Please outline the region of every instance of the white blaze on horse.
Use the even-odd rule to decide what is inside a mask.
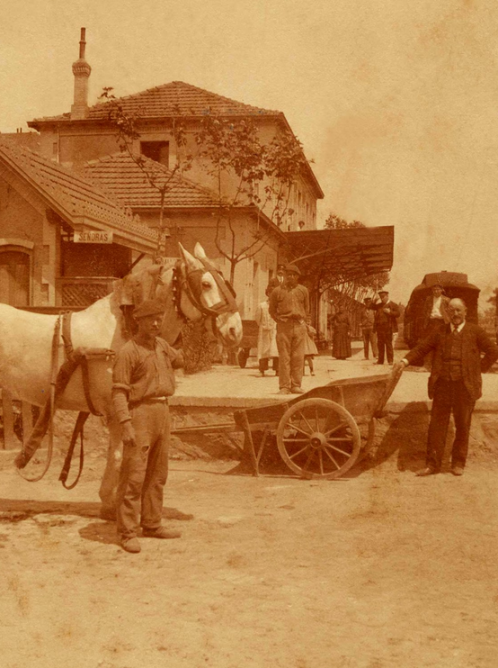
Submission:
[[[160,335],[170,343],[174,343],[186,321],[196,322],[205,317],[212,318],[214,331],[224,344],[230,347],[238,346],[242,337],[242,323],[231,288],[209,260],[200,244],[196,244],[193,256],[179,244],[181,257],[174,268],[167,270],[161,265],[154,265],[116,281],[113,292],[84,310],[71,314],[70,337],[73,348],[107,349],[116,352],[129,338],[125,315],[143,300],[153,298],[165,305]],[[51,366],[53,339],[58,316],[31,313],[0,303],[0,387],[11,392],[14,398],[42,407],[50,395]],[[98,412],[105,416],[110,432],[110,440],[107,463],[100,491],[104,511],[112,512],[120,460],[120,427],[113,415],[111,398],[112,380],[112,364],[103,357],[90,365],[90,385],[91,401]],[[85,412],[90,412],[84,388],[82,370],[79,366],[71,377],[63,392],[57,399],[57,408]],[[64,360],[64,347],[62,339],[59,344],[59,360]]]

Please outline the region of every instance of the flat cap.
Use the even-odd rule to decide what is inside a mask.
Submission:
[[[163,314],[165,310],[163,306],[159,302],[155,300],[144,300],[139,306],[134,309],[133,315],[135,319],[154,315]]]
[[[298,265],[292,264],[288,264],[287,266],[286,264],[285,271],[288,273],[294,273],[298,275],[299,277],[301,274],[301,272],[297,266]]]
[[[378,293],[379,295],[384,294],[388,294],[390,293],[386,290],[380,290]]]

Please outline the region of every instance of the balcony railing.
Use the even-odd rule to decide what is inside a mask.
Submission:
[[[113,288],[114,277],[65,277],[56,280],[56,292],[57,306],[66,307],[86,307],[109,294]]]

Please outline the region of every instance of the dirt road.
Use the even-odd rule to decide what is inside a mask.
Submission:
[[[235,474],[233,462],[172,462],[165,514],[167,524],[183,529],[183,538],[173,541],[142,540],[142,554],[127,554],[116,545],[114,524],[98,519],[97,491],[102,459],[90,459],[83,482],[72,492],[65,492],[56,481],[56,470],[43,482],[32,485],[21,481],[4,459],[0,478],[1,632],[1,664],[3,668],[194,668],[209,666],[217,668],[422,668],[495,668],[498,654],[497,487],[498,468],[473,462],[460,480],[447,473],[420,480],[410,471],[400,472],[394,459],[338,482],[304,481],[282,476],[254,478]]]

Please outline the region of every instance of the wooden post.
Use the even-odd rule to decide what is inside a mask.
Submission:
[[[14,414],[13,409],[12,396],[10,392],[2,388],[2,408],[3,422],[4,440],[3,449],[13,449],[15,446],[14,421]]]
[[[248,420],[246,410],[240,410],[239,415],[240,423],[243,429],[245,438],[244,446],[246,454],[248,457],[252,467],[253,471],[253,475],[257,477],[259,476],[259,470],[258,461],[256,457],[252,435],[250,425]]]
[[[32,406],[28,403],[23,401],[21,405],[22,407],[22,416],[23,438],[23,443],[26,443],[32,431],[33,425]]]

